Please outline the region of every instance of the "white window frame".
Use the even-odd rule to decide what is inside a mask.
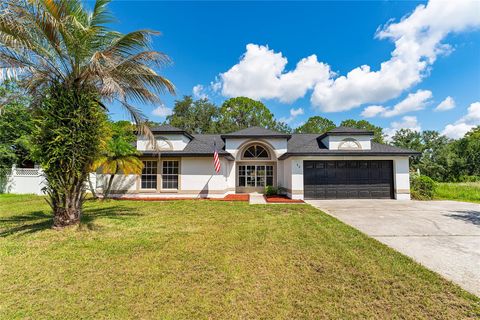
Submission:
[[[271,187],[275,185],[274,176],[275,176],[274,171],[275,169],[273,164],[263,164],[259,165],[253,164],[241,164],[239,165],[238,166],[238,181],[237,186],[239,187],[252,188],[259,188],[266,187],[267,185],[267,180],[270,176],[272,180],[272,182]],[[257,177],[258,167],[264,167],[264,173],[263,177],[264,185],[262,186],[257,185],[258,180]],[[247,173],[247,167],[254,167],[253,173],[254,172],[253,178],[254,184],[255,185],[247,185],[247,178],[251,178],[253,176],[248,176]],[[245,184],[243,185],[240,184],[240,178],[243,178],[241,177],[245,178]],[[267,167],[271,167],[271,175],[267,175]],[[245,167],[244,170],[244,175],[240,174],[241,170],[240,167]]]
[[[142,160],[143,164],[144,162],[144,169],[142,169],[142,174],[141,172],[140,179],[140,189],[143,190],[157,190],[159,181],[158,176],[158,161],[156,160]],[[155,188],[143,188],[143,186],[142,182],[143,176],[155,176],[155,184],[156,184]],[[145,163],[153,163],[156,165],[149,167],[148,168],[151,169],[155,169],[155,173],[149,173],[145,174],[144,175],[143,170],[147,168],[148,167],[146,165],[145,167]]]
[[[179,190],[180,182],[180,161],[176,159],[169,159],[165,160],[162,160],[161,163],[161,169],[160,167],[161,173],[161,182],[160,189],[163,191],[177,191]],[[167,182],[164,180],[164,176],[176,176],[177,178],[177,188],[164,188],[164,182]],[[169,162],[176,162],[177,173],[176,174],[172,174],[168,173],[164,174],[163,170],[164,168],[164,164]]]

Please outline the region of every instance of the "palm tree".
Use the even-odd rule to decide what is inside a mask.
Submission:
[[[105,199],[109,196],[115,176],[120,173],[125,175],[134,174],[141,174],[143,167],[143,162],[137,157],[138,153],[135,146],[132,144],[136,139],[132,132],[132,125],[125,121],[121,121],[109,124],[112,132],[112,135],[106,144],[101,156],[96,159],[92,165],[91,171],[95,171],[100,170],[103,174],[110,175],[108,179],[107,184],[103,186],[103,198]]]
[[[141,174],[143,167],[143,163],[137,156],[133,155],[113,155],[109,156],[102,156],[96,160],[93,164],[92,169],[96,171],[96,170],[100,169],[103,174],[109,174],[110,176],[107,182],[107,186],[103,185],[103,199],[105,199],[109,196],[115,176],[118,174]]]
[[[157,73],[155,69],[171,62],[166,55],[150,48],[150,37],[159,33],[149,30],[140,30],[125,34],[111,30],[106,25],[114,21],[107,8],[108,0],[96,0],[91,13],[83,7],[81,0],[3,0],[0,6],[0,79],[13,78],[17,79],[33,98],[34,103],[39,109],[49,107],[46,117],[56,110],[52,106],[62,109],[54,115],[55,119],[62,118],[62,112],[68,113],[69,108],[88,111],[78,113],[93,121],[97,117],[95,112],[90,112],[94,106],[102,106],[104,114],[107,109],[104,102],[117,101],[127,110],[139,127],[139,131],[153,139],[153,136],[145,124],[145,117],[132,103],[136,102],[158,104],[160,100],[159,96],[165,92],[174,93],[174,87],[171,82]],[[57,122],[54,130],[47,126],[49,133],[44,135],[39,143],[42,148],[40,163],[46,167],[45,172],[49,186],[47,190],[54,215],[54,227],[60,227],[79,223],[85,193],[84,182],[95,157],[95,147],[83,154],[77,150],[71,156],[64,150],[63,158],[55,158],[56,153],[49,144],[66,138]],[[72,126],[68,128],[78,141],[83,142],[82,130],[87,130],[85,122],[73,131]]]

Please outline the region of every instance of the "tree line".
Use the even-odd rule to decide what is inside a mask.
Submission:
[[[364,120],[347,119],[338,124],[342,126],[368,130],[374,132],[374,142],[388,144],[421,152],[421,156],[413,156],[410,165],[412,171],[419,171],[437,181],[451,181],[480,180],[480,127],[474,128],[462,138],[457,140],[450,139],[436,131],[430,130],[419,132],[408,129],[400,129],[394,136],[387,140],[382,128]],[[262,102],[244,97],[240,97],[228,99],[219,107],[207,99],[194,99],[190,96],[185,96],[181,99],[175,101],[172,114],[167,117],[165,122],[185,130],[191,133],[226,133],[253,126],[258,126],[288,133],[312,133],[321,134],[338,126],[332,120],[319,116],[312,116],[303,124],[293,129],[286,124],[276,119],[270,111]]]
[[[417,170],[437,181],[460,181],[477,180],[480,176],[480,127],[474,128],[462,138],[457,140],[450,139],[436,131],[430,130],[419,132],[401,128],[388,142],[382,128],[364,120],[346,119],[338,125],[374,131],[374,142],[384,143],[421,152],[421,155],[412,157],[410,164],[412,172]],[[312,116],[302,125],[293,129],[283,122],[276,120],[273,114],[262,102],[244,97],[240,97],[228,99],[219,107],[207,99],[194,99],[189,95],[175,102],[172,114],[167,117],[165,123],[185,130],[193,134],[204,134],[227,133],[253,126],[258,126],[288,133],[310,133],[321,134],[338,126],[332,120],[319,116]],[[34,115],[29,105],[30,99],[13,83],[5,82],[0,88],[0,97],[16,97],[5,106],[0,117],[0,169],[9,170],[13,164],[20,166],[31,165],[34,161],[32,144],[35,125]],[[135,137],[133,133],[134,127],[129,121],[120,121],[114,122],[105,118],[99,154],[92,166],[92,170],[103,167],[102,172],[112,175],[106,185],[111,187],[111,183],[115,175],[122,171],[132,172],[141,170],[140,164],[135,161],[136,151],[134,145]],[[150,127],[161,123],[149,122]]]

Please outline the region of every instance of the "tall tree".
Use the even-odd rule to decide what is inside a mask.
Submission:
[[[296,134],[297,133],[316,133],[321,134],[332,129],[336,127],[336,126],[334,122],[326,118],[318,116],[313,116],[308,119],[307,122],[295,129]]]
[[[420,132],[409,129],[399,129],[392,138],[391,144],[398,147],[412,150],[420,152],[423,152],[425,148],[422,139]],[[413,156],[410,164],[412,168],[417,169],[421,159],[421,156]]]
[[[454,152],[458,155],[457,160],[454,166],[456,171],[457,179],[461,176],[480,176],[480,126],[477,126],[469,131],[464,137],[454,142],[453,147]]]
[[[369,130],[374,132],[374,137],[373,141],[379,143],[384,143],[385,141],[385,137],[383,133],[383,129],[381,127],[373,125],[373,124],[365,120],[359,120],[359,121],[352,119],[348,119],[341,122],[340,126],[351,127],[353,128]]]
[[[403,148],[414,150],[422,153],[425,148],[422,138],[422,134],[420,132],[409,129],[399,129],[394,135],[391,140],[392,145]]]
[[[118,101],[130,114],[132,118],[153,141],[153,136],[144,124],[145,118],[138,109],[132,106],[131,102],[159,104],[159,95],[167,91],[174,93],[174,88],[171,82],[157,73],[155,68],[170,62],[166,55],[150,48],[151,36],[158,33],[148,30],[140,30],[125,34],[111,30],[108,26],[114,21],[107,7],[109,0],[96,0],[91,12],[84,8],[81,0],[34,0],[28,1],[4,0],[0,10],[0,76],[14,75],[33,97],[34,105],[42,119],[39,125],[39,132],[35,135],[37,147],[36,155],[45,172],[48,185],[49,202],[53,211],[55,228],[79,223],[85,194],[84,182],[91,166],[100,149],[103,119],[107,109],[102,101]]]
[[[253,126],[257,126],[279,131],[284,132],[290,129],[283,123],[276,121],[273,114],[271,112],[262,102],[245,97],[238,97],[226,100],[222,105],[219,112],[219,132],[231,132]]]
[[[172,115],[167,116],[167,122],[173,126],[183,129],[188,132],[200,134],[203,133],[216,133],[218,130],[216,123],[219,112],[218,107],[207,99],[193,100],[191,96],[184,96],[182,100],[176,100],[174,106]]]

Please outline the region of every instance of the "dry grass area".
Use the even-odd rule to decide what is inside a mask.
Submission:
[[[145,319],[313,319],[326,318],[474,319],[480,316],[479,299],[389,248],[308,205],[264,205],[252,206],[242,202],[195,201],[149,202],[112,201],[87,203],[82,226],[60,231],[50,230],[51,218],[47,205],[41,197],[0,195],[0,319],[7,319],[108,319],[140,318]]]

